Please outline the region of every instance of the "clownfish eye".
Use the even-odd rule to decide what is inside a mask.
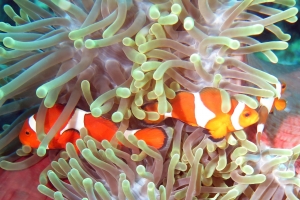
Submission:
[[[284,84],[283,83],[281,88],[284,89],[286,88],[286,85]]]
[[[250,116],[250,112],[249,114],[248,112],[244,114],[245,117],[249,117]]]
[[[31,134],[27,131],[24,133],[27,135]]]

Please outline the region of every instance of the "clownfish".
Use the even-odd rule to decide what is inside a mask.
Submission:
[[[68,120],[64,123],[63,127],[54,137],[50,142],[47,147],[47,149],[65,149],[67,143],[70,142],[76,147],[76,140],[80,138],[79,130],[84,127],[87,129],[89,135],[98,141],[106,140],[110,141],[118,129],[117,125],[111,121],[103,117],[93,117],[91,113],[84,111],[80,109],[76,108],[72,113]],[[167,135],[163,127],[154,127],[152,128],[147,128],[136,130],[128,130],[124,132],[125,139],[131,134],[137,137],[138,140],[144,140],[146,144],[153,147],[157,149],[162,149],[166,145],[167,141]],[[41,142],[38,140],[36,130],[36,114],[29,118],[25,121],[19,135],[19,138],[22,144],[29,146],[34,149],[38,148]],[[53,107],[48,109],[46,114],[44,130],[46,134],[54,124],[60,115],[64,108],[64,105],[59,104],[55,104]]]
[[[277,98],[279,97],[273,98],[265,98],[257,97],[257,99],[260,103],[263,106],[267,106],[270,114],[271,113],[272,114],[275,108],[277,111],[281,111],[285,109],[287,104],[286,100],[282,99]],[[280,81],[281,85],[280,92],[281,95],[285,92],[286,88],[286,84],[282,81]],[[268,101],[270,102],[265,102]]]
[[[250,108],[242,102],[240,102],[233,98],[230,99],[231,103],[231,110],[227,113],[223,113],[221,109],[222,99],[221,94],[219,89],[210,87],[206,87],[199,92],[201,93],[193,93],[182,91],[177,93],[174,99],[169,100],[169,102],[173,108],[171,112],[164,115],[161,115],[159,119],[155,121],[152,121],[147,118],[143,120],[147,124],[155,124],[159,123],[165,119],[165,118],[172,117],[192,126],[205,128],[204,133],[210,134],[210,138],[214,141],[219,141],[221,140],[230,133],[237,130],[241,130],[257,122],[259,118],[259,116],[256,110]],[[152,111],[157,112],[158,108],[158,102],[146,104],[142,108],[146,111]]]
[[[257,125],[257,129],[258,141],[260,141],[260,139],[259,139],[263,131],[269,115],[269,113],[273,114],[274,109],[281,111],[285,109],[287,104],[286,100],[282,99],[277,98],[279,97],[273,98],[263,98],[257,97],[258,100],[260,104],[259,114],[260,118]],[[282,81],[281,81],[276,85],[273,86],[279,91],[280,89],[280,93],[281,95],[285,92],[286,88],[286,83]]]

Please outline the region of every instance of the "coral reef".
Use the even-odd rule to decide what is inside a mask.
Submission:
[[[213,142],[203,133],[203,129],[188,126],[179,121],[170,120],[163,123],[167,127],[167,134],[172,140],[161,152],[130,135],[127,140],[123,134],[126,129],[142,128],[141,120],[146,118],[156,120],[161,115],[169,112],[173,109],[168,100],[174,98],[177,91],[184,90],[198,93],[203,87],[213,87],[220,88],[222,92],[222,110],[225,114],[231,109],[227,100],[230,95],[254,109],[258,109],[259,105],[254,97],[263,97],[271,100],[280,96],[281,85],[276,76],[255,68],[250,64],[243,62],[244,56],[256,52],[262,52],[270,62],[277,63],[278,59],[272,50],[285,50],[291,37],[274,24],[280,21],[296,23],[298,9],[294,7],[295,0],[166,0],[162,1],[120,0],[39,0],[49,8],[49,12],[28,0],[13,0],[21,8],[19,14],[8,5],[3,6],[5,13],[14,21],[15,25],[0,22],[0,40],[4,43],[0,50],[0,63],[3,67],[0,72],[0,114],[5,116],[19,110],[26,110],[11,124],[3,125],[3,131],[0,136],[0,167],[7,170],[22,170],[39,162],[46,153],[47,145],[62,126],[75,107],[90,111],[94,117],[104,116],[119,124],[119,129],[111,141],[95,141],[84,128],[80,130],[80,138],[76,144],[81,154],[78,156],[73,145],[69,143],[64,150],[52,158],[53,162],[40,174],[38,191],[53,199],[213,199],[299,199],[299,179],[295,173],[295,162],[300,152],[300,146],[297,145],[290,149],[268,148],[262,145],[251,142],[243,130],[236,131],[220,142]],[[37,150],[19,144],[18,135],[23,121],[37,111],[36,130],[41,144]],[[52,128],[45,134],[44,125],[47,108],[52,107],[56,103],[66,104],[65,108]],[[260,42],[252,37],[265,31],[275,35],[279,41]],[[151,112],[143,110],[142,106],[146,103],[158,101],[158,112]],[[286,10],[281,10],[265,6],[269,2],[282,5]],[[13,162],[23,156],[31,156],[20,162]],[[123,143],[122,147],[118,146],[118,142]]]

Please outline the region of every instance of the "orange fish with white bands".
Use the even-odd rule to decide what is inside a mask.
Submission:
[[[54,137],[50,142],[47,148],[50,149],[65,149],[65,147],[68,142],[72,143],[76,148],[76,140],[80,138],[79,130],[84,127],[87,129],[89,135],[98,141],[106,140],[110,141],[118,129],[115,123],[105,118],[101,117],[96,118],[91,115],[91,113],[76,108],[72,113],[68,120],[64,123],[63,127]],[[125,131],[124,136],[125,134],[126,139],[130,134],[134,134],[139,140],[144,140],[148,146],[152,146],[157,149],[162,149],[166,145],[167,141],[167,136],[164,129],[160,127],[152,128],[148,128],[137,130]],[[19,135],[19,139],[23,145],[27,145],[35,149],[39,147],[40,143],[37,137],[36,128],[36,114],[27,119],[24,123]],[[59,104],[55,104],[53,107],[48,109],[46,115],[44,129],[46,134],[54,124],[60,115],[64,108],[64,105]]]
[[[229,133],[234,131],[243,129],[257,122],[259,118],[258,114],[255,110],[250,108],[246,105],[244,103],[240,102],[233,98],[230,99],[231,103],[231,110],[227,113],[223,113],[221,109],[222,99],[221,94],[219,89],[210,87],[206,87],[200,91],[200,93],[179,92],[174,99],[169,100],[169,101],[173,108],[171,113],[166,113],[165,115],[161,115],[159,119],[155,121],[152,121],[148,119],[143,120],[148,124],[155,124],[159,123],[168,117],[175,118],[184,122],[192,126],[201,127],[205,128],[210,135],[212,140],[217,141],[221,140]],[[151,103],[143,106],[144,111],[157,111],[158,103]]]
[[[279,97],[273,98],[265,98],[257,97],[257,100],[260,102],[261,106],[265,106],[272,115],[273,112],[275,108],[277,111],[281,111],[285,109],[287,104],[286,100],[278,98]],[[276,89],[276,91],[278,86],[279,88],[281,96],[285,91],[286,89],[286,85],[285,82],[281,81],[280,81],[279,85],[274,86]]]
[[[257,129],[258,136],[257,140],[260,141],[260,139],[259,139],[263,131],[269,115],[269,113],[273,114],[274,109],[281,111],[285,109],[287,104],[286,100],[278,98],[279,97],[273,98],[274,97],[269,98],[265,98],[257,97],[258,100],[260,104],[259,114],[260,118],[258,122]],[[281,95],[285,92],[286,88],[286,83],[282,81],[281,81],[277,83],[279,84],[274,85],[275,88],[280,94]]]

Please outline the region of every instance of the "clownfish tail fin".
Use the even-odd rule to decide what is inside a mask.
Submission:
[[[159,150],[161,150],[168,146],[168,145],[170,142],[170,138],[167,133],[166,131],[168,131],[163,127],[147,127],[149,128],[145,128],[134,131],[130,131],[131,134],[135,134],[133,135],[139,140],[143,140],[149,146],[151,146]],[[124,134],[126,135],[126,131]]]

